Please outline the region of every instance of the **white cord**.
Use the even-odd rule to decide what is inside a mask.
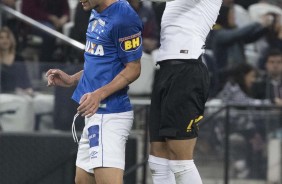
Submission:
[[[80,114],[76,113],[73,119],[72,126],[72,134],[74,141],[74,142],[78,143],[79,142],[77,137],[75,125],[75,121],[76,119],[79,115]]]

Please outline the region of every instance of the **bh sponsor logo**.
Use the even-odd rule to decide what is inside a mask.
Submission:
[[[119,39],[120,45],[122,50],[128,52],[137,50],[141,46],[142,42],[141,32],[138,33],[130,36],[129,36],[122,38]]]

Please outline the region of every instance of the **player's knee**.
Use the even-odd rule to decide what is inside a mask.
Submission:
[[[168,147],[167,150],[168,154],[168,158],[171,160],[192,160],[193,158],[193,150],[187,149],[173,149],[172,147]]]
[[[174,150],[170,148],[167,149],[167,150],[169,157],[170,160],[179,160],[179,153]]]

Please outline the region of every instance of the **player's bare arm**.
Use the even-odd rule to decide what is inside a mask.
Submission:
[[[141,65],[140,60],[138,60],[131,62],[127,63],[125,68],[108,84],[98,89],[93,92],[83,95],[80,101],[80,105],[77,109],[79,113],[83,116],[91,117],[97,110],[99,108],[100,102],[112,94],[124,88],[137,79],[140,75],[141,69]]]
[[[73,86],[77,84],[83,72],[83,70],[82,70],[78,72],[73,75],[69,75],[62,71],[58,69],[50,69],[46,74],[47,80],[48,78],[48,82],[47,86],[54,86],[69,87]]]

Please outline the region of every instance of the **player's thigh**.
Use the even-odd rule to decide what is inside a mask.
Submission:
[[[77,184],[96,184],[95,182],[95,178],[93,174],[89,173],[82,169],[78,167],[76,167],[76,171],[75,182]]]
[[[116,168],[104,168],[100,167],[102,168],[96,168],[94,169],[94,173],[96,181],[96,184],[123,184],[123,175],[124,173],[122,169]]]
[[[193,159],[193,154],[196,143],[197,138],[192,138],[194,139],[176,140],[167,139],[167,145],[169,157],[170,160],[189,160]]]

